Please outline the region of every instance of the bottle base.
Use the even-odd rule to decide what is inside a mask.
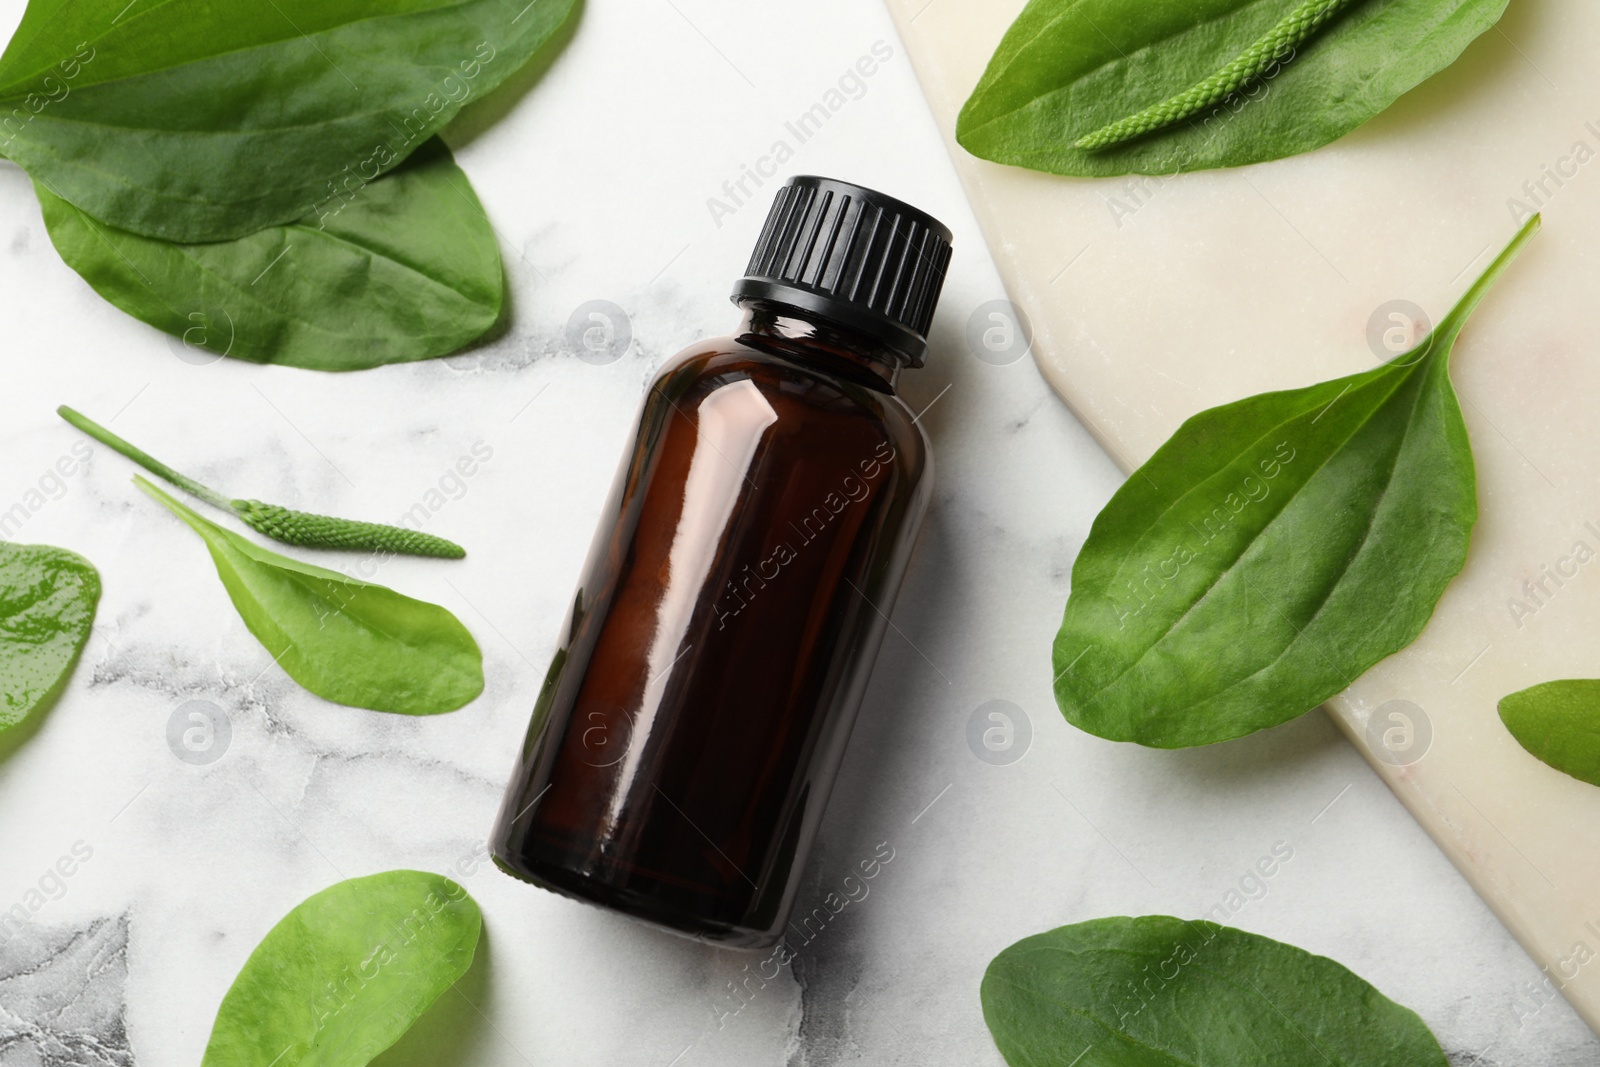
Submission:
[[[781,930],[755,930],[691,916],[666,908],[646,895],[614,886],[565,869],[506,857],[492,850],[491,856],[496,867],[511,877],[575,901],[615,912],[635,921],[659,930],[716,947],[753,951],[771,948],[781,940]]]

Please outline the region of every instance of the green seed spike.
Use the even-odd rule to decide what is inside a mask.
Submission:
[[[252,500],[231,499],[179,473],[73,409],[61,405],[57,413],[73,426],[186,492],[222,510],[229,511],[252,529],[283,543],[300,546],[345,550],[383,551],[424,557],[463,559],[466,551],[454,542],[426,533],[401,527],[312,514]]]
[[[1187,119],[1225,100],[1268,71],[1274,64],[1285,61],[1308,39],[1354,0],[1303,0],[1270,30],[1221,70],[1179,94],[1130,116],[1114,122],[1078,139],[1073,145],[1078,149],[1091,150],[1109,147]]]
[[[419,531],[393,526],[325,516],[290,509],[253,500],[233,500],[229,507],[242,522],[261,533],[281,542],[299,546],[346,550],[385,550],[402,554],[440,558],[463,558],[466,552],[458,545],[445,539]]]

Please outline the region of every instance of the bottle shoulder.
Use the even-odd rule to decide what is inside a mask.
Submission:
[[[774,418],[785,430],[808,434],[886,439],[909,471],[919,472],[929,462],[929,440],[904,400],[885,386],[874,386],[743,343],[736,337],[718,337],[695,343],[667,361],[656,375],[649,389],[662,395],[685,413],[722,388],[748,380],[772,408]]]

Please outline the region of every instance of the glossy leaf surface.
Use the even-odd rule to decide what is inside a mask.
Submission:
[[[999,954],[988,967],[981,989],[984,1017],[999,1049],[1011,1067],[1345,1067],[1446,1067],[1446,1056],[1421,1019],[1336,962],[1270,939],[1206,921],[1149,916],[1106,918],[1060,928],[1019,941]]]
[[[1071,593],[1054,647],[1055,693],[1069,722],[1100,737],[1166,748],[1206,744],[1250,733],[1297,717],[1353,683],[1367,668],[1416,639],[1447,585],[1462,568],[1477,511],[1474,464],[1467,433],[1448,373],[1450,352],[1469,315],[1539,225],[1535,217],[1417,349],[1374,370],[1304,388],[1255,396],[1194,415],[1127,481],[1097,517],[1073,568]]]
[[[210,522],[142,478],[134,481],[197,532],[207,545],[220,578],[246,626],[291,677],[308,690],[335,703],[381,711],[420,715],[454,711],[480,695],[484,684],[481,653],[473,637],[452,613],[442,607],[283,556]]]
[[[1229,65],[1298,6],[1301,0],[1032,0],[1005,35],[958,119],[957,138],[967,150],[984,159],[1067,175],[1163,174],[1252,163],[1306,152],[1337,139],[1387,108],[1401,95],[1451,63],[1501,16],[1508,0],[1358,0],[1262,74],[1211,110],[1129,141],[1098,149],[1075,148],[1076,140],[1194,88]]]
[[[1524,749],[1547,765],[1589,784],[1600,785],[1600,680],[1578,679],[1547,682],[1506,696],[1499,703],[1499,713],[1503,723]]]
[[[433,1002],[467,971],[475,954],[483,923],[477,905],[461,886],[442,876],[410,870],[397,870],[340,882],[308,898],[289,912],[254,949],[222,1001],[202,1063],[203,1067],[362,1067],[397,1040]]]
[[[21,165],[50,192],[120,229],[175,241],[220,241],[325,212],[401,161],[455,116],[466,101],[480,97],[523,65],[568,17],[575,0],[279,0],[244,4],[194,0],[32,0],[0,64],[0,152]]]
[[[89,635],[101,589],[98,573],[87,560],[73,552],[48,546],[11,544],[0,540],[0,737],[21,726],[36,712],[53,701],[68,680]]]
[[[340,210],[223,242],[180,244],[112,228],[36,185],[48,232],[59,253],[101,296],[138,319],[178,337],[199,361],[209,354],[323,370],[349,370],[448,355],[479,337],[498,320],[503,300],[503,271],[495,235],[471,186],[441,141],[433,139],[393,172],[362,188]]]

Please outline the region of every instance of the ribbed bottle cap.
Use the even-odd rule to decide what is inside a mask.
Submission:
[[[760,299],[784,303],[872,335],[894,350],[907,366],[921,366],[927,345],[926,336],[944,280],[951,253],[952,234],[932,216],[896,199],[862,186],[816,176],[796,176],[779,190],[745,274],[734,286],[733,300]]]

